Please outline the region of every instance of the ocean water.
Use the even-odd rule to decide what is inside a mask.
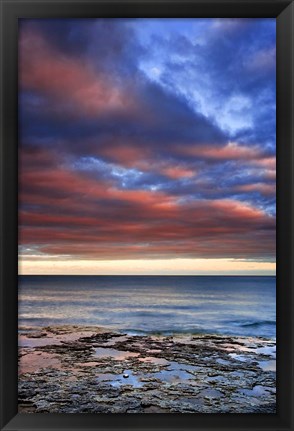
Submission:
[[[160,333],[166,334],[181,333],[208,333],[266,337],[275,339],[276,333],[276,278],[271,276],[19,276],[19,326],[42,326],[66,324],[93,325],[105,327],[131,334]]]

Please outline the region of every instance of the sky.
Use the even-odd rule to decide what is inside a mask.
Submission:
[[[19,30],[19,274],[28,274],[275,274],[276,180],[276,69],[276,19],[158,19],[131,19],[21,19]]]

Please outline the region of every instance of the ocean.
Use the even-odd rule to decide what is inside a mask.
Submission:
[[[180,333],[203,334],[218,334],[244,336],[260,336],[272,339],[276,337],[276,278],[272,276],[19,276],[19,327],[26,326],[81,325],[100,326],[130,334],[175,334]]]

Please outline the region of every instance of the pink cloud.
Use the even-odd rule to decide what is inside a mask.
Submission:
[[[100,143],[96,152],[97,156],[102,157],[126,167],[133,167],[145,172],[154,172],[167,176],[168,178],[175,179],[194,177],[197,173],[195,168],[179,163],[158,160],[154,148],[143,146],[139,146],[134,142],[118,142],[114,140],[108,141],[107,139],[106,142]]]
[[[252,164],[255,164],[256,166],[264,168],[268,170],[275,170],[276,168],[276,157],[272,157],[264,157],[259,160],[254,160],[253,159]]]
[[[177,152],[183,154],[204,159],[221,161],[224,160],[251,160],[257,158],[261,158],[263,155],[263,153],[258,146],[250,147],[230,142],[225,146],[221,147],[208,145],[204,146],[200,145],[190,146],[181,146],[177,147]]]
[[[196,175],[196,170],[185,167],[180,165],[166,164],[166,165],[160,168],[159,167],[159,172],[163,174],[172,179],[190,178]]]
[[[180,204],[171,196],[160,192],[120,190],[103,183],[99,183],[71,172],[55,171],[49,188],[43,187],[41,196],[26,193],[25,202],[39,204],[37,210],[20,211],[20,241],[23,245],[35,244],[40,246],[40,250],[46,253],[68,254],[86,258],[128,258],[161,256],[166,257],[178,256],[185,257],[246,256],[273,253],[275,220],[258,209],[233,200],[197,201]],[[47,177],[40,172],[34,178],[38,184],[44,184]],[[56,200],[52,198],[61,187],[64,194],[64,198]],[[31,181],[32,177],[26,172],[26,181]],[[102,199],[101,203],[97,207],[95,199]]]
[[[276,191],[276,187],[275,184],[268,184],[260,183],[256,183],[254,184],[250,184],[242,185],[236,188],[237,191],[246,192],[259,192],[264,195],[275,195]]]
[[[126,82],[124,90],[112,83],[105,75],[100,73],[95,70],[84,60],[65,56],[55,51],[49,46],[44,38],[38,33],[31,31],[27,31],[21,34],[19,47],[20,69],[20,86],[41,91],[52,97],[63,101],[65,108],[88,115],[93,116],[100,115],[106,112],[113,111],[123,112],[128,111],[135,113],[138,109],[135,99]]]
[[[151,150],[145,147],[139,146],[135,143],[129,142],[116,142],[113,140],[110,142],[106,140],[106,142],[99,145],[99,149],[97,151],[97,156],[109,158],[112,161],[120,164],[127,167],[136,167],[141,169],[146,170],[150,169]]]
[[[263,73],[267,70],[274,70],[276,66],[276,49],[274,45],[273,47],[265,49],[262,50],[254,53],[248,60],[247,65],[246,63],[247,68],[251,71],[262,71]]]

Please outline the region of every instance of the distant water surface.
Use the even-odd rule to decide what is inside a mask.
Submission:
[[[64,324],[95,325],[122,331],[132,334],[149,333],[210,333],[266,337],[274,338],[276,334],[276,278],[271,276],[19,276],[19,325],[32,326],[43,326]]]

